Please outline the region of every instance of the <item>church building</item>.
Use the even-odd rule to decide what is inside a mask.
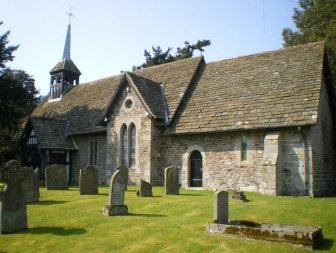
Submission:
[[[79,182],[79,171],[90,164],[99,170],[99,184],[108,184],[112,174],[122,164],[129,169],[129,184],[138,184],[142,179],[154,185],[163,185],[165,168],[176,165],[180,170],[180,186],[186,188],[216,190],[239,190],[271,195],[282,195],[319,197],[336,195],[335,121],[335,98],[324,42],[312,43],[238,58],[206,63],[204,56],[186,59],[129,72],[87,83],[80,83],[81,73],[70,57],[70,28],[69,24],[62,59],[50,72],[50,92],[25,122],[18,146],[18,156],[23,165],[40,169],[40,178],[44,178],[44,169],[53,164],[61,164],[66,166],[70,185]]]

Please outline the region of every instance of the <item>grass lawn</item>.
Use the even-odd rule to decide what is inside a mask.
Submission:
[[[28,229],[12,234],[0,234],[0,253],[25,252],[93,252],[97,253],[114,252],[167,252],[171,253],[180,252],[244,252],[248,253],[273,252],[307,252],[307,250],[288,245],[267,242],[236,239],[205,233],[205,223],[213,221],[213,205],[214,191],[185,190],[180,188],[180,195],[163,195],[163,187],[153,187],[154,197],[136,197],[137,186],[129,186],[125,196],[125,203],[128,207],[129,214],[125,216],[106,216],[102,214],[103,207],[107,204],[108,192],[108,187],[99,187],[99,195],[79,195],[78,187],[72,187],[64,191],[48,191],[45,187],[40,188],[40,202],[27,205]],[[246,220],[258,222],[318,226],[322,227],[324,242],[317,251],[326,252],[336,252],[336,198],[320,198],[314,199],[303,197],[283,197],[263,196],[252,193],[245,193],[249,202],[229,202],[229,219]]]

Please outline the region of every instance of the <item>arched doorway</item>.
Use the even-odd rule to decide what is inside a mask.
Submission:
[[[202,156],[200,152],[196,150],[197,151],[192,152],[191,156],[190,157],[190,171],[189,186],[192,187],[202,187],[203,185],[203,167]]]

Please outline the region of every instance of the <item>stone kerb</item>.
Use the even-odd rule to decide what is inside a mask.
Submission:
[[[0,234],[11,233],[28,228],[27,221],[27,214],[25,192],[22,187],[22,183],[26,178],[27,173],[25,169],[21,167],[20,163],[16,160],[12,160],[7,163],[5,167],[0,170],[0,181],[5,183],[5,188],[0,191]]]
[[[125,188],[125,191],[127,191],[127,187],[129,175],[129,172],[128,167],[127,169],[124,165],[120,165],[117,169],[117,170],[121,171],[122,176],[123,176]]]
[[[93,195],[98,194],[98,178],[99,170],[90,165],[90,166],[85,167],[84,170],[80,170],[79,183],[79,194],[82,195]]]
[[[26,198],[26,203],[31,203],[38,202],[40,194],[39,193],[39,170],[38,168],[34,170],[30,168],[26,167],[23,167],[26,173],[26,180],[22,181],[22,188],[24,189]]]
[[[124,215],[128,213],[128,209],[126,205],[124,205],[125,185],[124,179],[121,171],[120,170],[116,170],[116,171],[112,176],[111,180],[110,181],[110,186],[109,190],[108,203],[103,209],[103,214],[108,216],[119,215]]]
[[[68,190],[68,185],[67,178],[66,167],[62,165],[53,165],[45,169],[45,182],[47,190]]]
[[[165,189],[165,194],[168,195],[178,195],[179,193],[179,168],[177,167],[169,167],[165,169],[165,179],[164,183]]]
[[[217,191],[214,195],[214,221],[220,224],[228,224],[228,214],[229,210],[228,205],[228,192],[224,191]]]
[[[137,196],[140,197],[152,197],[153,195],[152,190],[152,186],[151,184],[147,182],[142,179],[141,179],[140,183],[140,187],[137,191]]]

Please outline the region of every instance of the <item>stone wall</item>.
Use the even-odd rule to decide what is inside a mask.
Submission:
[[[128,129],[131,124],[134,124],[136,131],[135,166],[131,167],[129,163],[123,165],[129,169],[129,180],[128,184],[139,184],[141,179],[151,183],[152,153],[152,131],[154,127],[153,125],[155,121],[149,117],[142,103],[139,99],[136,93],[129,85],[126,85],[121,91],[109,117],[109,122],[107,128],[107,144],[106,167],[106,178],[109,180],[117,167],[121,164],[121,129],[124,124]]]
[[[335,148],[335,128],[333,124],[333,121],[329,107],[329,100],[325,83],[323,83],[321,92],[321,96],[318,117],[318,122],[317,126],[312,126],[312,134],[313,156],[312,160],[313,166],[313,178],[314,184],[313,193],[314,197],[327,196],[335,196],[336,190],[336,171]]]
[[[180,181],[182,187],[188,188],[190,184],[189,179],[190,170],[189,157],[193,150],[201,151],[203,163],[203,189],[216,190],[235,190],[260,192],[267,191],[269,183],[269,179],[265,173],[265,169],[261,166],[263,159],[264,142],[265,132],[256,132],[234,133],[227,133],[203,135],[179,136],[171,137],[167,136],[162,138],[162,143],[160,151],[161,155],[161,167],[176,166],[181,168]],[[241,161],[241,141],[242,135],[247,136],[248,144],[248,161]],[[273,182],[276,176],[273,176]]]
[[[71,183],[79,184],[79,173],[80,169],[84,169],[88,164],[89,150],[89,146],[91,141],[97,141],[98,149],[98,154],[97,165],[92,165],[99,170],[98,181],[99,185],[106,184],[106,134],[102,132],[102,134],[82,136],[78,136],[74,137],[75,143],[78,148],[78,152],[73,152],[72,159],[72,168]]]

